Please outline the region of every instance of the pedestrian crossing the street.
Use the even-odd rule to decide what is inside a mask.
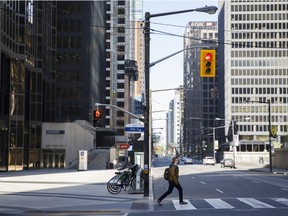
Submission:
[[[268,209],[275,208],[288,208],[288,198],[258,198],[260,199],[252,198],[212,198],[208,199],[198,200],[191,200],[185,199],[185,201],[189,204],[185,205],[180,205],[178,199],[172,200],[172,209],[177,210],[186,210],[209,209],[259,209],[270,208]],[[163,203],[164,207],[165,205],[168,206],[166,204]],[[160,210],[161,206],[159,209]]]

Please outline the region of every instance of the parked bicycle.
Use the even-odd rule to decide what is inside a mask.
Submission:
[[[118,168],[119,172],[115,172],[116,175],[109,180],[107,184],[107,190],[112,194],[116,194],[120,193],[123,188],[126,192],[126,188],[130,185],[134,191],[135,190],[136,190],[137,179],[136,176],[137,172],[139,169],[139,168],[138,164],[134,164],[136,165]],[[143,191],[144,189],[144,180],[140,175],[140,190]]]

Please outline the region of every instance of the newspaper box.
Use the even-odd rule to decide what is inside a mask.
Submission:
[[[79,165],[78,170],[81,171],[79,170],[83,171],[81,170],[87,170],[88,160],[88,155],[87,150],[79,150],[79,156],[78,167]]]

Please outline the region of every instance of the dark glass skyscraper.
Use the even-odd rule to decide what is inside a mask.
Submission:
[[[55,82],[53,75],[56,69],[55,64],[56,51],[55,48],[56,24],[55,20],[56,14],[56,2],[28,1],[0,1],[1,31],[0,96],[0,167],[0,171],[17,170],[21,170],[25,168],[38,166],[41,156],[41,128],[43,112],[43,102],[45,99],[45,93],[44,85],[48,89],[52,89]],[[50,81],[44,77],[51,77]],[[51,101],[55,97],[51,97]]]
[[[0,1],[1,53],[0,72],[0,171],[21,170],[26,168],[39,166],[42,157],[41,140],[41,128],[42,122],[85,120],[91,121],[91,112],[96,101],[103,101],[105,96],[105,2],[101,1],[62,1]]]
[[[57,2],[57,62],[56,83],[56,120],[61,121],[86,120],[91,122],[91,112],[94,107],[95,102],[101,101],[101,94],[104,100],[105,84],[105,19],[105,5],[104,1],[70,1]]]

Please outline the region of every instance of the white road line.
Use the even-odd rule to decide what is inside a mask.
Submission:
[[[172,200],[173,203],[176,210],[194,210],[197,208],[195,207],[191,204],[189,200],[183,200],[189,204],[181,205],[179,204],[179,200]]]
[[[254,183],[259,184],[260,182],[255,181],[251,181]]]
[[[196,179],[193,175],[192,178],[192,179]]]
[[[216,209],[230,209],[234,208],[233,206],[224,201],[220,199],[203,199]]]
[[[276,199],[272,199],[280,203],[288,206],[288,199],[284,198],[274,198]]]
[[[288,188],[281,188],[284,190],[288,191]]]
[[[201,181],[202,184],[207,184],[205,182]]]
[[[238,198],[238,200],[247,204],[248,205],[249,205],[254,208],[274,208],[274,207],[270,205],[257,200],[253,198]]]
[[[224,192],[218,189],[215,190],[219,192],[221,193],[225,193]]]

